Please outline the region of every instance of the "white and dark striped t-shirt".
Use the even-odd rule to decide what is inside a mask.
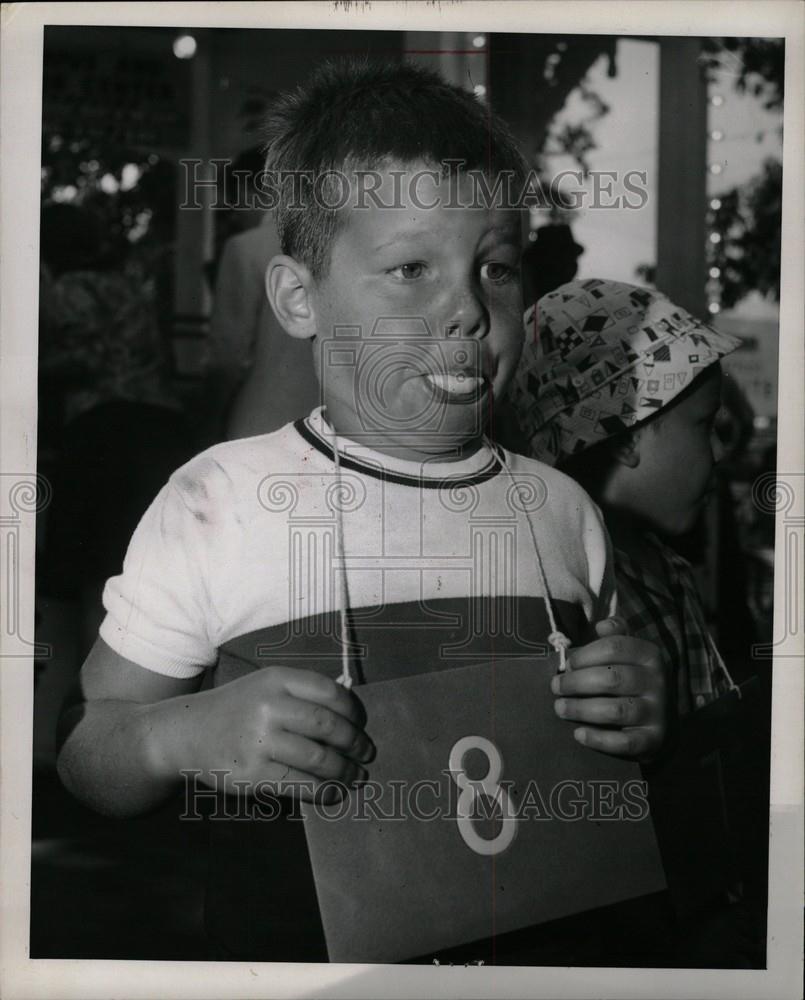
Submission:
[[[336,676],[342,666],[338,614],[345,571],[348,590],[350,625],[363,652],[357,665],[366,681],[486,659],[534,655],[550,632],[534,547],[536,538],[558,624],[575,645],[590,635],[589,625],[614,609],[614,586],[607,537],[597,507],[570,478],[536,461],[485,445],[465,461],[426,463],[396,460],[340,437],[340,476],[335,468],[329,426],[319,411],[272,434],[216,445],[178,470],[158,495],[133,535],[121,574],[106,583],[101,636],[113,650],[152,671],[186,679],[218,665],[218,684],[243,670],[273,664],[310,666]],[[337,559],[338,516],[343,524],[344,561]]]
[[[350,658],[358,682],[371,682],[436,670],[545,655],[551,629],[534,548],[538,544],[557,625],[575,645],[593,637],[592,623],[614,612],[614,586],[607,538],[597,507],[570,478],[531,459],[483,447],[466,460],[444,463],[400,462],[339,438],[340,474],[336,470],[326,421],[318,411],[269,435],[222,444],[203,453],[175,473],[144,516],[131,541],[122,574],[107,581],[101,636],[114,650],[147,669],[183,679],[211,670],[207,680],[215,687],[270,664],[317,670],[334,678],[341,672],[340,585],[346,572]],[[212,822],[206,925],[220,958],[274,961],[327,961],[327,954],[306,840],[295,801],[280,797],[275,823],[240,817]],[[344,562],[338,560],[338,516],[343,526]],[[525,952],[530,962],[535,946],[530,939]]]

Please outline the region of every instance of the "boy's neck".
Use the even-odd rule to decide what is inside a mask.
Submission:
[[[654,533],[652,526],[646,521],[631,513],[600,503],[606,526],[615,548],[625,552],[639,562],[644,557],[645,549],[645,535]]]
[[[381,454],[399,460],[420,463],[443,463],[460,462],[471,458],[483,446],[483,438],[478,438],[470,442],[466,442],[449,451],[435,450],[421,450],[402,445],[397,446],[392,443],[384,443],[380,446],[373,442],[372,449]]]
[[[403,442],[396,442],[392,439],[385,439],[379,442],[374,438],[365,444],[373,451],[400,461],[408,461],[416,463],[447,463],[464,461],[470,458],[483,447],[485,439],[483,435],[478,435],[472,439],[449,446],[441,445],[430,447]],[[322,412],[322,418],[338,436],[362,444],[361,438],[366,436],[363,429],[345,428],[338,422],[331,419],[329,411],[325,408]]]

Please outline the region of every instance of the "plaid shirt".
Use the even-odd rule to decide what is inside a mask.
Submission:
[[[655,642],[661,649],[669,675],[677,678],[678,710],[682,715],[713,701],[732,688],[733,684],[707,628],[701,601],[696,588],[690,564],[652,534],[644,535],[645,545],[651,545],[659,556],[662,566],[662,575],[657,575],[620,549],[616,549],[615,558],[619,613],[626,621],[632,635]]]

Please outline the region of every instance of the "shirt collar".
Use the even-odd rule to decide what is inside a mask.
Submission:
[[[473,485],[496,476],[502,467],[497,455],[486,439],[478,450],[466,459],[455,461],[411,461],[384,454],[340,434],[337,438],[341,466],[385,481],[436,488],[448,486]],[[332,461],[335,433],[326,418],[324,407],[318,407],[305,419],[296,422],[294,426],[305,440]]]

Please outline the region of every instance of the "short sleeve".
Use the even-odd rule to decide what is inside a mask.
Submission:
[[[594,596],[593,613],[593,623],[612,617],[617,613],[618,602],[613,547],[600,510],[591,500],[585,533],[585,544],[589,573],[589,584]]]
[[[597,621],[616,615],[618,611],[619,594],[617,590],[614,555],[614,551],[609,534],[604,526],[604,533],[606,549],[606,561],[598,602],[598,612]]]
[[[172,677],[189,678],[202,673],[205,667],[216,661],[217,651],[210,640],[210,605],[204,571],[204,539],[199,532],[195,517],[170,481],[160,492],[142,518],[131,539],[121,574],[109,579],[103,592],[103,604],[107,613],[100,627],[101,638],[116,652],[146,669]]]

